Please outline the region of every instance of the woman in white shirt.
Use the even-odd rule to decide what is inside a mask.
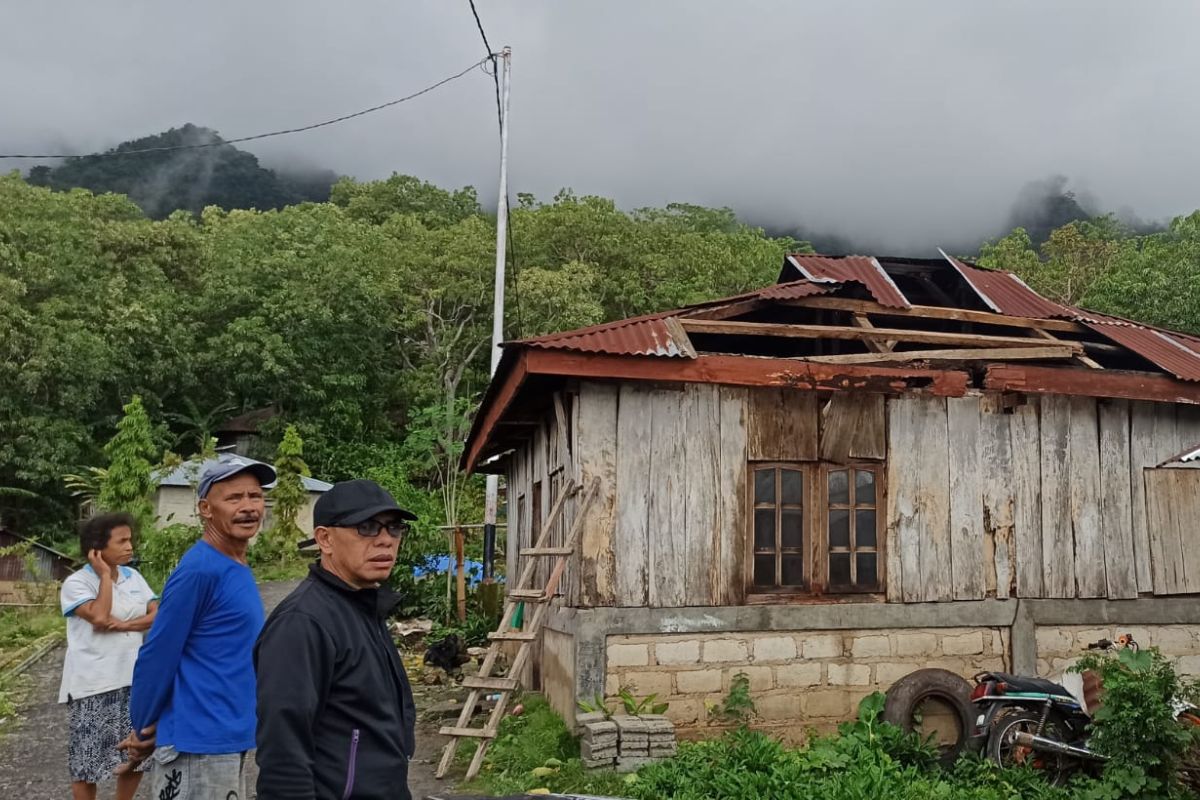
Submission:
[[[64,580],[61,592],[61,609],[67,620],[67,646],[59,702],[67,703],[69,729],[68,760],[74,800],[95,800],[97,783],[110,778],[127,757],[115,748],[131,729],[129,699],[134,664],[145,632],[151,627],[159,600],[139,572],[125,565],[133,558],[132,540],[136,523],[131,514],[105,513],[85,521],[80,532],[81,548],[90,563]],[[140,770],[127,770],[117,777],[116,800],[132,800],[141,778]]]

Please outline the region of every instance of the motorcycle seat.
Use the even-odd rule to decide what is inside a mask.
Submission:
[[[1049,694],[1067,697],[1073,697],[1072,693],[1060,684],[1047,679],[1036,677],[1022,676],[996,672],[991,674],[997,680],[1006,684],[1011,691]]]

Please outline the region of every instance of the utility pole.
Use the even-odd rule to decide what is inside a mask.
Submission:
[[[510,47],[504,46],[494,64],[499,73],[501,102],[500,121],[501,148],[497,211],[494,304],[490,374],[494,378],[501,356],[501,343],[504,337],[503,329],[508,201],[507,176],[509,98],[511,55]],[[496,529],[498,506],[498,476],[490,473],[486,479],[484,530],[484,582],[489,583],[493,582],[496,539]]]

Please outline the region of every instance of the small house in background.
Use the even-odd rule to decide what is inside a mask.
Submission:
[[[943,667],[966,677],[983,669],[1048,674],[1061,669],[1087,642],[1125,632],[1175,658],[1184,673],[1200,674],[1200,474],[1175,456],[1200,441],[1200,339],[1051,302],[1010,274],[951,259],[796,256],[786,258],[778,283],[744,295],[508,344],[467,440],[463,467],[508,476],[508,572],[516,574],[561,497],[563,511],[549,530],[547,547],[559,546],[578,516],[581,533],[526,681],[543,690],[559,712],[572,719],[578,702],[628,686],[638,695],[657,694],[681,732],[703,729],[708,705],[722,700],[736,674],[745,673],[763,725],[793,736],[846,719],[859,699],[919,667]],[[581,495],[563,495],[566,487],[595,485],[599,492],[580,518]]]
[[[262,425],[271,420],[278,414],[274,407],[267,407],[246,412],[230,418],[215,428],[213,432],[217,442],[217,450],[228,451],[247,457],[254,453],[260,440]]]
[[[29,544],[28,556],[22,552],[0,556],[0,604],[30,602],[25,584],[39,584],[62,581],[76,569],[76,559],[52,548],[6,529],[0,528],[0,548],[9,548],[25,543]]]
[[[196,485],[199,479],[200,462],[188,461],[162,477],[155,495],[155,509],[160,525],[177,523],[193,525],[200,523],[196,506]],[[312,532],[312,512],[317,498],[332,487],[330,483],[305,476],[302,480],[308,498],[297,519],[298,526],[307,533]],[[270,527],[272,504],[268,494],[266,516],[263,522],[263,529]],[[248,457],[242,456],[245,461],[255,461]]]

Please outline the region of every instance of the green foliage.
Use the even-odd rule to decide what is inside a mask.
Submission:
[[[730,691],[719,705],[710,709],[710,716],[720,721],[742,725],[748,724],[756,715],[755,705],[750,693],[750,687],[749,676],[743,672],[738,672],[731,679]]]
[[[468,787],[497,795],[513,795],[539,788],[546,788],[558,793],[586,793],[621,797],[625,784],[623,778],[609,773],[597,773],[585,771],[579,758],[579,745],[565,724],[544,699],[536,695],[524,695],[520,701],[524,707],[523,714],[506,716],[501,722],[498,735],[488,750],[480,776]],[[468,758],[473,751],[472,747],[459,747],[460,758]]]
[[[157,591],[161,590],[167,578],[177,565],[184,554],[202,535],[202,527],[175,523],[149,532],[144,532],[138,543],[139,569],[150,585]]]
[[[310,200],[323,201],[329,197],[330,186],[337,177],[330,173],[282,176],[260,166],[255,156],[234,146],[219,144],[195,149],[121,156],[91,156],[68,159],[57,167],[35,167],[30,174],[30,183],[59,190],[84,188],[97,193],[112,192],[128,195],[149,217],[161,219],[180,209],[196,214],[206,207],[273,209]],[[217,131],[189,124],[162,133],[123,143],[114,148],[115,153],[138,149],[208,144],[221,141]]]
[[[294,426],[288,426],[278,448],[275,461],[277,481],[270,493],[271,509],[271,526],[260,533],[252,550],[252,557],[256,567],[272,564],[277,568],[285,568],[288,564],[302,560],[297,545],[306,537],[297,522],[299,514],[306,504],[308,497],[302,478],[310,476],[309,469],[303,458],[303,441]]]
[[[658,695],[653,693],[639,700],[628,687],[621,687],[618,694],[626,714],[634,716],[649,714],[660,715],[665,713],[669,707],[669,703],[654,703]]]
[[[1115,655],[1095,653],[1088,654],[1074,667],[1075,671],[1091,670],[1099,674],[1105,691],[1100,709],[1094,714],[1089,746],[1109,756],[1101,783],[1084,796],[1097,800],[1117,800],[1128,797],[1181,797],[1177,774],[1178,766],[1186,750],[1196,742],[1196,728],[1176,721],[1172,700],[1180,697],[1196,700],[1197,685],[1182,683],[1171,662],[1156,649],[1145,650],[1121,649]]]
[[[96,501],[99,511],[123,511],[134,515],[143,531],[152,529],[155,520],[153,494],[157,486],[152,462],[157,456],[150,420],[139,396],[135,395],[124,407],[125,415],[118,424],[116,435],[105,445],[104,451],[110,463],[101,481]]]

